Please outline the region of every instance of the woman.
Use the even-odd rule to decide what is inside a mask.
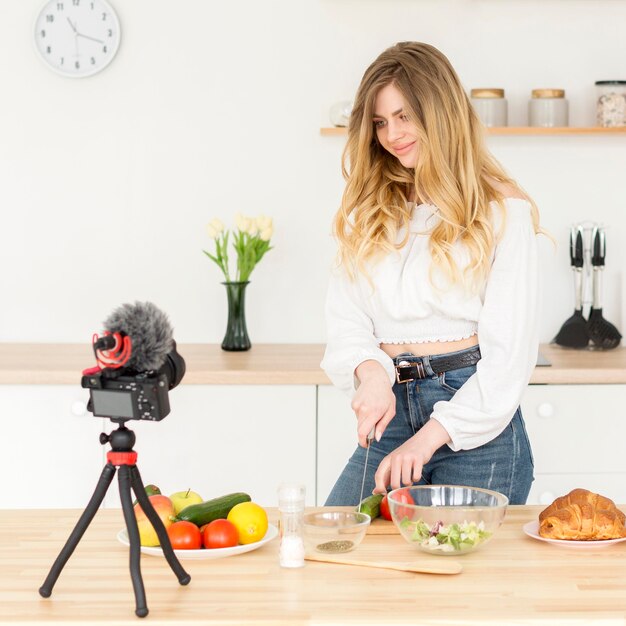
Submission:
[[[537,264],[536,235],[540,230],[537,207],[485,149],[482,127],[452,66],[443,54],[426,43],[400,43],[383,52],[366,71],[354,100],[342,170],[347,183],[333,226],[339,247],[339,264],[331,277],[326,306],[328,342],[321,366],[334,384],[351,395],[357,422],[358,446],[327,499],[326,505],[354,505],[359,501],[368,434],[375,433],[369,452],[365,491],[379,493],[408,484],[459,484],[493,489],[507,495],[512,504],[524,504],[533,478],[533,460],[519,405],[537,359]]]

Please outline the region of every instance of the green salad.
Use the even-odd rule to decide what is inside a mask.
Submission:
[[[493,534],[484,529],[484,522],[477,523],[473,521],[444,525],[442,521],[436,522],[432,527],[422,520],[413,523],[406,518],[399,524],[404,532],[414,541],[418,542],[420,546],[433,551],[455,552],[467,550],[475,547],[489,538]]]

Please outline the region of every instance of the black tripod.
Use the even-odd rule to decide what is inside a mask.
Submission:
[[[131,497],[131,487],[136,495],[138,501],[156,532],[166,560],[182,585],[187,585],[191,579],[190,575],[184,570],[173,550],[165,527],[149,500],[136,465],[137,453],[132,450],[136,438],[134,432],[126,427],[124,418],[111,418],[120,425],[109,435],[103,432],[100,436],[100,444],[111,443],[112,450],[107,453],[107,463],[103,469],[95,490],[89,502],[51,568],[49,573],[39,591],[40,595],[45,598],[50,597],[53,588],[64,566],[72,554],[101,504],[118,468],[119,492],[130,544],[130,571],[136,602],[136,616],[145,617],[148,613],[144,587],[140,567],[140,537]]]

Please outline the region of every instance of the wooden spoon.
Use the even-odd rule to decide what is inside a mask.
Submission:
[[[460,563],[456,561],[452,561],[447,558],[438,559],[437,561],[410,561],[404,562],[382,561],[372,561],[351,559],[343,556],[319,555],[310,553],[305,556],[305,560],[359,566],[388,569],[412,572],[436,574],[457,574],[462,571],[462,567]]]

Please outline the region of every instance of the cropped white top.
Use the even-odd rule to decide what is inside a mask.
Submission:
[[[449,401],[436,402],[431,417],[442,424],[450,436],[452,450],[471,449],[487,443],[503,431],[514,415],[535,365],[538,351],[538,267],[536,237],[532,222],[529,203],[522,199],[508,197],[505,201],[506,213],[504,230],[494,250],[488,279],[479,293],[467,293],[461,285],[450,287],[437,269],[433,273],[433,281],[441,290],[435,290],[429,281],[430,265],[429,234],[440,218],[436,206],[423,204],[414,207],[409,225],[409,238],[405,246],[368,267],[374,290],[362,275],[352,282],[341,267],[332,272],[326,301],[327,345],[321,366],[334,384],[352,396],[355,391],[355,368],[365,360],[377,360],[384,368],[392,385],[396,381],[393,361],[380,347],[380,343],[413,343],[456,340],[478,334],[481,356],[476,371]],[[459,243],[452,250],[460,270],[467,265],[467,249]],[[499,234],[502,221],[500,208],[492,202],[492,216],[495,234]],[[403,230],[397,234],[400,242],[405,234]]]

